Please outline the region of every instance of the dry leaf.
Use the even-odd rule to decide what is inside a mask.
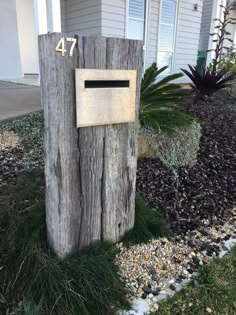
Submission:
[[[212,309],[209,307],[207,307],[206,310],[208,313],[212,313]]]

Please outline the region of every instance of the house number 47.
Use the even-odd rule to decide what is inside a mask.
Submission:
[[[75,38],[61,38],[57,45],[55,49],[57,52],[62,53],[60,54],[64,57],[66,52],[68,51],[65,48],[65,42],[70,42],[72,43],[70,49],[69,56],[73,56],[73,52],[76,44],[77,43],[77,39]]]

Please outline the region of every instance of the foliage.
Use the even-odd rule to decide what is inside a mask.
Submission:
[[[226,5],[220,5],[221,8],[223,8],[223,15],[222,19],[218,18],[214,19],[214,21],[218,21],[218,25],[216,25],[214,34],[213,33],[209,35],[213,37],[213,43],[217,43],[214,49],[208,50],[208,52],[213,51],[214,51],[215,55],[213,60],[212,61],[212,71],[215,72],[217,71],[218,65],[220,62],[221,56],[223,52],[224,49],[227,49],[227,47],[224,47],[225,41],[228,41],[233,42],[233,40],[229,37],[231,34],[227,29],[228,25],[233,24],[235,24],[235,18],[230,17],[230,13],[232,9],[233,11],[233,6],[230,0],[227,0]]]
[[[159,308],[158,312],[150,313],[153,315],[181,315],[183,314],[188,315],[213,314],[236,315],[236,294],[235,296],[236,288],[236,247],[234,247],[232,251],[228,255],[221,259],[216,259],[207,266],[203,267],[197,280],[197,286],[193,283],[185,289],[178,293],[172,298],[159,304]]]
[[[222,54],[218,65],[218,68],[222,69],[223,68],[228,71],[231,72],[235,73],[236,71],[236,50],[234,46],[228,48],[226,52]]]
[[[38,306],[34,304],[29,302],[26,302],[21,305],[19,305],[19,307],[14,314],[15,315],[45,315],[42,313],[42,309],[41,305],[38,305]]]
[[[158,70],[156,63],[153,63],[146,71],[142,80],[139,118],[141,125],[150,128],[160,130],[173,131],[173,128],[177,126],[185,126],[192,122],[192,117],[181,112],[178,107],[184,100],[186,96],[181,90],[181,86],[173,81],[183,76],[181,73],[166,76],[158,81],[160,74],[161,76],[168,67],[163,67]]]
[[[153,157],[157,157],[168,167],[193,166],[197,161],[197,157],[199,149],[201,134],[201,127],[199,123],[194,121],[190,126],[186,127],[177,128],[174,135],[170,135],[164,132],[160,132],[158,135],[152,134],[147,134],[147,138],[150,145],[155,154],[154,153]]]
[[[21,163],[25,169],[29,170],[43,166],[43,129],[44,125],[43,116],[42,112],[36,112],[38,113],[33,113],[4,124],[0,125],[0,133],[10,132],[15,134],[19,139],[19,143],[23,150],[24,154]]]
[[[133,230],[132,230],[126,234],[123,240],[126,244],[130,245],[131,244],[135,244],[149,241],[152,237],[168,237],[173,235],[173,233],[170,229],[169,224],[167,220],[159,210],[151,208],[146,205],[144,200],[141,196],[137,196],[135,206],[135,224]]]
[[[8,313],[20,315],[40,315],[44,314],[69,315],[97,315],[97,310],[105,315],[111,315],[116,314],[117,310],[131,307],[126,299],[128,291],[119,275],[119,271],[114,259],[120,250],[115,245],[105,242],[99,242],[77,254],[68,257],[62,260],[56,257],[47,247],[46,236],[44,196],[44,179],[43,170],[39,169],[30,172],[26,172],[17,178],[15,185],[2,187],[0,191],[0,314]],[[147,207],[141,198],[137,198],[136,205],[136,215],[135,228],[126,238],[127,243],[148,241],[153,236],[164,236],[171,235],[167,222],[158,211]]]
[[[23,137],[27,136],[32,135],[36,137],[40,137],[42,135],[43,123],[43,116],[42,112],[36,112],[14,120],[6,123],[2,125],[0,125],[0,132],[5,131],[14,131],[19,137]]]
[[[194,102],[196,102],[200,99],[206,99],[219,90],[223,89],[229,86],[231,81],[236,77],[236,73],[229,73],[229,71],[226,67],[219,69],[220,62],[223,51],[226,47],[224,47],[225,40],[226,41],[234,42],[228,36],[232,34],[226,30],[229,24],[235,24],[235,19],[230,17],[230,12],[232,8],[231,2],[228,0],[225,5],[220,5],[223,9],[223,15],[222,19],[215,18],[214,21],[218,21],[218,25],[216,25],[214,33],[210,34],[213,38],[213,43],[215,43],[215,48],[207,51],[214,51],[214,57],[210,66],[199,69],[197,67],[193,67],[189,65],[190,71],[185,69],[181,69],[190,79],[192,81],[191,88],[192,86],[192,91],[195,95],[195,99]]]
[[[190,84],[192,88],[192,92],[194,93],[196,97],[195,102],[199,99],[204,99],[209,97],[216,92],[220,90],[225,88],[230,85],[229,83],[235,78],[235,74],[228,74],[227,70],[223,69],[216,71],[212,70],[208,67],[204,68],[200,70],[196,67],[193,67],[189,65],[190,71],[189,71],[185,69],[181,69],[190,79],[192,82],[192,84]]]
[[[105,242],[96,244],[85,250],[78,255],[74,255],[62,260],[54,256],[46,246],[44,195],[44,179],[41,170],[25,174],[18,179],[16,185],[12,187],[5,187],[0,192],[0,298],[0,313],[4,314],[11,304],[15,305],[22,301],[27,301],[36,306],[41,305],[41,314],[74,315],[72,314],[89,315],[97,314],[97,309],[102,314],[113,315],[118,308],[130,307],[126,300],[126,292],[125,285],[118,275],[118,267],[113,263],[118,250],[115,246]]]

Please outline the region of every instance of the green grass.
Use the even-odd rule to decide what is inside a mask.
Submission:
[[[215,259],[212,263],[205,267],[203,267],[197,280],[198,286],[192,284],[185,289],[178,293],[172,298],[164,302],[160,303],[158,312],[151,313],[154,315],[202,315],[206,314],[219,315],[236,315],[236,246],[230,253],[222,259]]]
[[[170,237],[174,235],[170,228],[169,224],[167,220],[164,216],[159,210],[151,208],[146,205],[145,200],[141,196],[137,196],[135,204],[135,223],[134,227],[131,231],[126,234],[123,240],[125,245],[139,244],[137,243],[147,242],[154,237]]]
[[[30,307],[40,305],[42,314],[71,315],[97,315],[98,308],[101,314],[113,315],[118,308],[126,308],[130,306],[126,299],[127,291],[123,282],[118,275],[118,268],[114,262],[118,249],[113,245],[106,242],[95,244],[78,255],[70,256],[63,260],[54,256],[47,247],[46,243],[44,197],[44,180],[42,172],[35,171],[21,176],[18,180],[16,186],[5,188],[0,193],[0,264],[1,268],[0,275],[0,292],[2,296],[0,303],[0,314],[4,314],[9,305],[13,306],[23,300],[29,303]],[[26,308],[22,314],[29,312]],[[40,311],[36,307],[35,314]],[[5,301],[1,305],[1,300]]]
[[[105,242],[101,242],[93,245],[76,255],[70,256],[62,260],[58,258],[47,248],[46,233],[44,195],[44,180],[43,169],[23,173],[17,178],[15,185],[0,188],[0,314],[10,313],[20,315],[95,315],[99,313],[105,315],[114,315],[119,308],[130,308],[126,298],[128,292],[123,281],[119,276],[119,271],[114,261],[119,251],[115,245]],[[166,230],[165,221],[156,212],[145,207],[142,199],[137,199],[137,214],[134,232],[129,235],[134,241],[146,241],[151,237],[159,233],[164,235]],[[156,227],[160,232],[155,231]]]

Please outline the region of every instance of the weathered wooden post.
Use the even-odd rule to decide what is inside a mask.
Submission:
[[[118,241],[127,231],[133,227],[135,210],[135,192],[137,149],[137,117],[140,89],[142,58],[142,42],[130,40],[100,37],[84,37],[74,34],[51,33],[39,37],[40,72],[41,78],[42,100],[44,110],[45,126],[45,166],[46,188],[46,215],[48,238],[51,248],[61,257],[76,251],[97,240],[110,240],[114,242]],[[77,128],[76,121],[76,108],[75,69],[112,69],[137,70],[136,111],[136,121],[132,123],[123,123]],[[96,106],[100,106],[103,100],[98,97],[96,101]]]

